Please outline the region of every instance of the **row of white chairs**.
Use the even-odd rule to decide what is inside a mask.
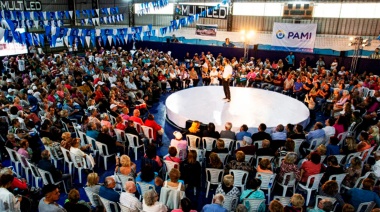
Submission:
[[[35,187],[39,189],[39,180],[42,179],[43,184],[46,185],[51,183],[57,185],[61,183],[62,183],[66,194],[67,192],[66,187],[63,181],[54,181],[54,180],[51,173],[47,171],[37,168],[37,166],[30,162],[23,156],[18,153],[14,150],[7,147],[6,148],[6,149],[11,159],[11,166],[13,162],[18,176],[22,176],[22,173],[20,173],[19,166],[21,165],[22,168],[25,172],[26,179],[28,183],[29,184],[33,185],[33,181],[31,182],[30,183],[29,172],[30,171],[32,175],[32,178],[34,178]]]

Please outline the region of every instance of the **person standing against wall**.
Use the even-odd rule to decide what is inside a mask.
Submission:
[[[287,63],[288,67],[286,68],[290,68],[291,67],[293,69],[295,65],[295,57],[291,51],[289,54],[285,59]]]

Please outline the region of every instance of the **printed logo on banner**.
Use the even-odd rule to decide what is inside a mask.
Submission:
[[[283,39],[285,36],[285,34],[283,30],[278,30],[276,33],[276,37],[279,39]]]
[[[273,27],[272,38],[272,45],[271,49],[274,50],[290,51],[309,52],[313,52],[316,36],[317,24],[298,24],[278,23],[274,23]]]

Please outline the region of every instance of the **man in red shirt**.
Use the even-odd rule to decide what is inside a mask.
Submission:
[[[133,116],[132,116],[128,119],[131,120],[131,121],[139,123],[140,125],[144,125],[144,124],[141,118],[140,117],[140,113],[139,109],[135,109],[133,112]]]

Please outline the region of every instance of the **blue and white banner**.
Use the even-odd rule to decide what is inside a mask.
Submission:
[[[300,24],[278,23],[274,23],[272,37],[272,50],[294,51],[297,52],[313,52],[313,50],[315,43],[316,36],[317,24]]]

